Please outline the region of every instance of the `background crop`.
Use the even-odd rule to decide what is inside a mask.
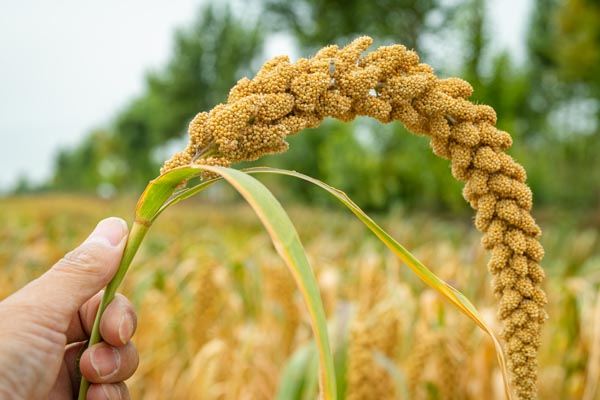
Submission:
[[[133,398],[156,399],[272,399],[289,378],[282,375],[291,358],[302,359],[290,368],[305,379],[304,384],[294,392],[294,398],[314,398],[317,371],[310,352],[311,334],[307,313],[291,277],[250,208],[235,202],[216,203],[190,200],[168,211],[155,223],[123,284],[122,291],[133,300],[139,312],[139,325],[135,340],[141,354],[140,369],[129,382]],[[355,392],[368,394],[352,398],[393,398],[451,399],[502,398],[501,382],[491,341],[469,321],[428,289],[348,213],[341,210],[326,210],[294,206],[290,211],[306,247],[318,279],[328,315],[342,393],[349,387]],[[600,338],[600,298],[596,290],[600,277],[600,240],[596,228],[564,229],[558,220],[543,221],[550,300],[540,359],[540,398],[580,399],[586,387],[593,389],[600,356],[596,344]],[[0,200],[1,235],[0,258],[3,265],[2,298],[36,276],[83,239],[98,219],[110,215],[130,216],[135,200],[104,201],[88,197],[47,196]],[[495,324],[495,302],[490,293],[486,257],[479,244],[479,234],[462,218],[431,218],[429,214],[395,211],[375,218],[429,267],[473,299],[491,325]]]

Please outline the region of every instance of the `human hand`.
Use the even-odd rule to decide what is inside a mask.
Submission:
[[[128,232],[126,222],[117,218],[109,218],[100,222],[90,236],[77,248],[66,255],[44,274],[4,300],[0,304],[0,399],[71,399],[77,396],[80,380],[77,365],[77,358],[91,332],[94,320],[102,295],[100,291],[110,280],[117,270],[125,245]],[[124,296],[118,294],[107,307],[100,324],[100,332],[104,341],[85,350],[81,355],[80,367],[81,373],[91,384],[87,396],[88,400],[119,399],[129,399],[129,393],[123,381],[134,373],[138,365],[138,351],[130,340],[136,328],[136,315],[132,305]]]

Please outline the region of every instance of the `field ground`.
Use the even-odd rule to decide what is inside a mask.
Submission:
[[[317,387],[314,351],[307,315],[291,277],[273,249],[269,239],[248,206],[236,203],[214,203],[192,200],[178,205],[161,216],[149,233],[120,290],[134,301],[140,316],[135,341],[141,353],[140,369],[129,382],[133,399],[229,399],[314,398]],[[466,318],[431,292],[366,230],[351,214],[342,209],[327,210],[288,206],[316,273],[330,323],[332,341],[339,370],[339,387],[348,399],[410,398],[415,399],[501,399],[499,375],[491,342]],[[540,399],[563,399],[596,398],[600,366],[600,240],[597,228],[569,228],[563,220],[542,221],[545,244],[549,319],[540,356]],[[0,199],[0,263],[1,267],[0,300],[35,277],[84,239],[99,219],[117,214],[130,222],[135,204],[134,199],[104,200],[79,196],[56,195],[26,198]],[[452,221],[425,214],[409,215],[399,211],[374,218],[434,272],[466,294],[493,326],[497,326],[486,264],[487,257],[479,245],[479,235],[470,225],[469,219]]]

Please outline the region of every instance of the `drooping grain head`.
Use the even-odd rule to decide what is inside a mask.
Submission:
[[[420,63],[417,54],[400,45],[383,47],[362,56],[372,41],[369,37],[360,37],[342,49],[335,46],[326,47],[310,59],[301,59],[292,64],[287,57],[278,57],[266,63],[253,80],[244,78],[231,90],[227,103],[218,105],[209,112],[200,113],[190,124],[190,139],[187,148],[165,163],[161,173],[179,166],[192,164],[225,165],[245,160],[254,160],[265,154],[281,152],[287,149],[286,137],[303,129],[318,126],[327,115],[348,122],[358,115],[366,115],[383,122],[400,121],[413,133],[430,137],[431,148],[436,155],[450,160],[452,176],[465,183],[463,196],[476,211],[475,225],[484,235],[482,243],[492,254],[487,268],[494,275],[493,288],[500,302],[499,315],[504,324],[503,334],[514,384],[520,399],[536,398],[537,361],[536,356],[540,343],[541,328],[546,318],[545,305],[547,300],[541,286],[545,274],[539,264],[544,253],[539,240],[541,232],[531,215],[532,193],[525,183],[527,173],[505,152],[512,144],[510,135],[495,128],[496,114],[490,106],[476,105],[467,100],[473,89],[467,82],[456,78],[438,79],[430,66]]]

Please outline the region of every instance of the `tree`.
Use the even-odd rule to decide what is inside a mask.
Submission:
[[[88,191],[95,192],[100,183],[112,181],[112,177],[108,177],[103,171],[103,160],[110,160],[112,155],[116,149],[116,145],[112,133],[104,130],[95,130],[86,137],[83,142],[73,149],[64,149],[59,152],[56,161],[56,171],[52,183],[52,187],[60,190],[79,191]]]
[[[557,67],[560,78],[567,82],[588,85],[591,91],[597,95],[600,94],[600,2],[591,0],[567,0],[557,9],[557,16],[558,34],[556,38],[556,51],[552,53],[553,59]]]
[[[600,152],[600,40],[600,5],[597,1],[583,0],[537,0],[529,36],[529,45],[531,65],[529,80],[531,88],[527,105],[524,110],[527,116],[530,129],[535,132],[534,141],[530,148],[530,160],[524,163],[528,169],[532,188],[542,202],[558,207],[571,208],[576,207],[580,210],[597,208],[600,203],[600,161],[596,155]]]
[[[263,40],[261,25],[249,27],[244,25],[235,17],[227,6],[221,7],[209,5],[200,10],[198,18],[191,26],[176,33],[174,53],[170,62],[165,68],[148,74],[144,93],[129,104],[116,118],[109,130],[115,143],[111,157],[116,158],[125,172],[117,182],[118,187],[137,190],[158,174],[158,170],[162,161],[154,158],[155,151],[167,141],[184,135],[188,122],[198,112],[209,109],[226,99],[228,91],[247,70],[255,56],[261,52]],[[62,150],[57,159],[54,181],[57,188],[89,188],[98,182],[96,167],[86,154],[93,153],[96,145],[89,136],[80,146],[72,150]]]
[[[370,1],[356,0],[265,0],[264,5],[267,12],[275,18],[275,27],[290,32],[297,40],[303,49],[313,49],[329,43],[347,42],[359,35],[368,35],[380,41],[390,41],[394,43],[402,43],[409,48],[420,50],[419,38],[428,24],[427,17],[434,10],[440,11],[440,0],[374,0]]]

